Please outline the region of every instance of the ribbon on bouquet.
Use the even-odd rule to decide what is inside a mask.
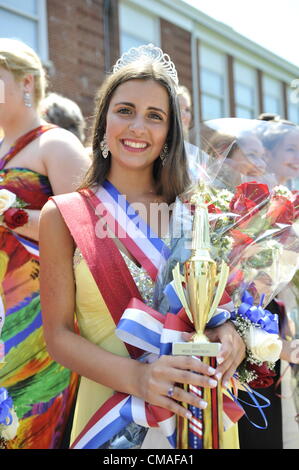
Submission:
[[[244,291],[242,298],[242,302],[237,311],[238,312],[232,312],[231,317],[234,321],[238,315],[242,317],[250,320],[250,322],[261,328],[265,331],[271,334],[279,334],[278,314],[273,314],[267,310],[262,308],[263,298],[264,300],[264,295],[261,296],[260,304],[257,306],[254,305],[254,298],[248,291]]]
[[[8,426],[12,423],[13,419],[11,414],[11,410],[13,406],[13,402],[6,389],[2,387],[0,389],[0,425],[4,425]]]
[[[161,431],[167,438],[174,449],[176,445],[176,416],[171,412],[159,407],[150,405],[143,400],[132,396],[117,392],[95,413],[72,445],[73,449],[88,449],[97,448],[102,446],[131,422],[147,427],[159,427]],[[140,299],[132,298],[116,329],[117,336],[124,341],[148,353],[148,360],[154,360],[160,355],[171,354],[172,345],[173,341],[182,341],[182,332],[194,331],[183,309],[177,314],[170,313],[163,315],[144,304]],[[238,421],[244,412],[242,408],[227,396],[224,402],[224,411],[229,421],[234,423]]]

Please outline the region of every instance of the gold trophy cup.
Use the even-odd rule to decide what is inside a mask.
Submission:
[[[205,363],[215,366],[215,359],[222,344],[210,342],[204,332],[207,324],[215,312],[223,295],[229,272],[227,265],[223,260],[217,275],[217,264],[210,256],[210,235],[208,215],[208,210],[204,198],[204,189],[200,186],[198,190],[191,198],[191,204],[195,204],[195,211],[193,223],[192,250],[191,257],[184,263],[182,276],[178,263],[173,271],[173,275],[176,292],[190,320],[194,324],[195,333],[189,342],[173,343],[172,350],[173,355],[185,355],[200,356]],[[213,420],[211,405],[212,398],[210,389],[206,388],[202,392],[203,399],[207,401],[208,405],[203,414],[203,436],[204,448],[213,448],[212,430]],[[217,425],[220,431],[218,448],[222,446],[222,432],[223,428],[222,417],[222,387],[218,384],[217,397]],[[188,448],[188,427],[185,422],[184,430],[185,438],[180,440],[180,447],[184,441],[183,448]],[[181,286],[184,281],[185,289]]]

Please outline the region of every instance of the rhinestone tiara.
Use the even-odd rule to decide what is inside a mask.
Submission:
[[[167,75],[171,77],[171,78],[178,87],[178,83],[179,85],[178,75],[174,64],[171,60],[168,54],[164,53],[160,48],[151,44],[146,45],[142,45],[138,47],[132,47],[119,58],[113,67],[113,74],[127,65],[133,63],[137,61],[141,61],[155,63],[159,63],[165,71]]]

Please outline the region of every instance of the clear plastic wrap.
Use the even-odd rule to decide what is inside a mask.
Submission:
[[[210,244],[210,253],[220,272],[221,260],[225,261],[229,267],[229,275],[226,286],[225,292],[235,316],[239,308],[244,302],[244,294],[252,304],[251,311],[259,310],[261,316],[251,316],[251,323],[261,328],[263,312],[272,299],[279,294],[292,279],[299,267],[299,228],[298,193],[292,189],[294,177],[299,176],[299,128],[287,122],[282,123],[232,118],[214,120],[203,123],[201,127],[201,150],[190,144],[186,144],[193,184],[185,194],[180,195],[174,204],[170,232],[171,255],[166,266],[159,274],[156,290],[155,307],[163,313],[171,309],[171,301],[167,292],[167,287],[173,280],[173,269],[178,262],[181,267],[191,254],[192,229],[194,210],[191,200],[194,193],[200,191],[209,213]],[[274,320],[266,310],[265,321]]]

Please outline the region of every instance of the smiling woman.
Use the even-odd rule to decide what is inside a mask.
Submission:
[[[130,302],[138,302],[145,309],[153,305],[153,294],[159,267],[165,263],[169,249],[159,230],[155,233],[151,219],[148,225],[133,208],[133,203],[142,203],[148,214],[153,203],[162,202],[169,206],[190,184],[178,101],[176,76],[167,56],[159,48],[150,45],[131,50],[132,61],[117,68],[107,79],[98,93],[93,142],[93,162],[80,191],[63,196],[54,197],[43,210],[40,226],[42,269],[42,299],[46,341],[51,355],[80,374],[81,378],[73,429],[73,448],[140,448],[147,431],[145,421],[134,417],[141,411],[142,416],[148,416],[149,405],[159,407],[159,414],[174,417],[173,413],[191,419],[192,415],[180,402],[184,402],[203,408],[207,405],[203,400],[175,385],[188,382],[211,388],[217,386],[216,373],[218,380],[227,380],[232,372],[234,359],[241,362],[244,352],[243,342],[232,325],[222,325],[219,332],[224,347],[222,360],[217,371],[200,361],[189,357],[162,356],[152,363],[135,360],[141,353],[117,337],[115,330],[122,314]],[[94,236],[100,216],[106,228],[105,237]],[[172,419],[167,436],[173,443],[176,419]],[[170,445],[161,432],[155,445]],[[73,314],[75,310],[81,335],[76,335]],[[96,434],[91,437],[89,426],[95,419],[98,425],[91,427]],[[121,416],[130,406],[134,407],[125,420]],[[150,424],[156,418],[148,417]]]

